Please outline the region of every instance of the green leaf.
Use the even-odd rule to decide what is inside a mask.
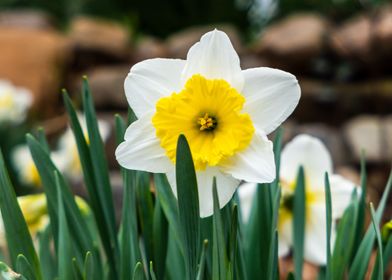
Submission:
[[[58,276],[60,280],[65,279],[63,280],[73,279],[72,250],[71,251],[72,246],[72,242],[70,238],[70,233],[69,228],[65,214],[64,205],[60,184],[60,179],[58,173],[55,173],[55,179],[57,191],[58,215],[59,224],[58,251]]]
[[[277,227],[279,210],[280,206],[281,196],[281,192],[280,185],[277,185],[278,190],[276,191],[275,192],[275,197],[273,203],[273,215],[271,228],[272,230],[272,234],[270,246],[269,251],[268,274],[268,279],[276,279],[276,278],[278,274],[278,236]]]
[[[47,153],[50,153],[50,150],[49,145],[47,141],[44,129],[41,126],[37,131],[37,139],[40,143],[43,148],[44,148]]]
[[[382,280],[384,277],[383,253],[383,251],[381,235],[379,227],[379,222],[378,224],[375,218],[375,213],[374,208],[372,203],[370,203],[370,208],[372,223],[374,230],[376,234],[376,238],[378,247],[378,252],[376,262],[377,262],[374,267],[372,274],[372,280]]]
[[[370,225],[367,230],[365,235],[356,253],[349,272],[349,279],[362,279],[365,275],[368,265],[373,246],[376,236],[375,232],[371,225]],[[375,214],[375,220],[378,227],[381,220],[390,191],[392,183],[392,172],[391,172],[383,194],[378,206],[377,210]]]
[[[141,262],[137,262],[137,264],[135,266],[133,274],[133,280],[143,280],[145,279],[144,275],[143,266]]]
[[[83,277],[81,269],[79,266],[77,261],[76,258],[72,258],[72,275],[73,273],[72,279],[79,280],[77,279],[83,280]]]
[[[118,240],[117,241],[115,218],[113,198],[110,184],[108,167],[103,143],[99,131],[98,123],[93,102],[88,83],[86,78],[84,76],[82,91],[84,108],[88,134],[90,142],[88,146],[90,153],[92,166],[94,173],[96,188],[100,204],[103,210],[103,217],[105,222],[111,249],[107,248],[106,251],[113,278],[117,278],[118,271],[117,264],[118,264],[117,259],[119,255]]]
[[[303,260],[304,242],[305,232],[306,210],[306,203],[305,180],[305,176],[303,167],[301,166],[298,173],[295,191],[294,192],[293,222],[293,245],[294,265],[295,269],[294,273],[295,275],[295,279],[302,279]]]
[[[39,247],[39,256],[40,264],[44,280],[51,280],[55,278],[57,271],[57,265],[53,257],[50,243],[51,241],[51,237],[50,232],[51,234],[50,224],[45,230],[38,233]]]
[[[184,250],[180,235],[181,229],[180,225],[179,220],[178,206],[177,201],[173,193],[170,185],[165,174],[154,174],[154,181],[157,193],[157,198],[160,202],[160,205],[167,219],[170,226],[174,229],[173,233],[176,241],[180,247],[181,254],[184,254]]]
[[[218,280],[222,279],[223,280],[227,278],[227,270],[228,264],[224,232],[221,213],[217,191],[216,180],[214,176],[213,185],[213,202],[214,206],[213,223],[213,241],[212,278]]]
[[[0,262],[0,273],[1,279],[6,280],[29,280],[22,275],[14,271],[4,263],[2,262]]]
[[[86,254],[84,266],[83,277],[84,280],[94,280],[94,271],[95,267],[94,263],[94,259],[91,253],[92,252],[87,252]],[[131,273],[130,274],[131,276]]]
[[[177,142],[176,163],[176,173],[177,189],[178,205],[181,231],[185,256],[186,272],[186,279],[191,280],[195,279],[197,275],[197,265],[200,247],[200,219],[199,202],[196,176],[191,153],[188,143],[184,135],[180,135]]]
[[[257,189],[248,223],[245,229],[245,236],[244,240],[245,244],[245,256],[246,272],[249,279],[267,279],[270,259],[270,250],[272,237],[271,233],[273,232],[273,208],[272,193],[273,184],[258,184]]]
[[[11,262],[15,268],[17,263],[17,259],[20,254],[23,254],[34,272],[35,277],[38,279],[42,279],[39,262],[30,234],[17,200],[14,190],[9,178],[5,165],[2,153],[0,151],[0,205],[4,226]]]
[[[231,223],[230,233],[229,244],[228,254],[230,258],[229,260],[230,264],[235,265],[236,261],[237,254],[238,254],[237,250],[238,244],[237,240],[238,238],[238,209],[236,204],[234,204],[232,208]],[[232,272],[231,278],[234,279],[235,277],[235,266],[234,267],[231,272]]]
[[[367,206],[366,207],[367,185],[367,178],[366,165],[365,156],[364,152],[362,152],[361,157],[361,169],[360,176],[361,194],[358,209],[358,216],[356,228],[357,228],[356,232],[357,232],[355,239],[355,248],[358,248],[362,239],[364,230],[365,222],[366,219],[365,214]]]
[[[150,261],[150,265],[149,269],[151,280],[157,280],[157,278],[154,272],[153,267],[153,263],[154,262]]]
[[[153,220],[154,210],[153,205],[152,194],[150,190],[150,173],[140,171],[138,173],[136,187],[137,201],[141,233],[143,237],[144,251],[143,257],[145,258],[145,263],[147,263],[153,259]]]
[[[199,264],[197,275],[197,280],[200,280],[204,279],[204,275],[206,260],[206,253],[208,245],[208,241],[206,238],[203,242],[201,254]]]
[[[36,139],[32,136],[28,134],[26,137],[33,159],[38,170],[43,183],[44,190],[47,198],[47,204],[51,225],[52,233],[55,243],[55,247],[57,251],[58,237],[58,229],[59,225],[58,216],[58,207],[56,185],[54,171],[58,173],[61,190],[64,203],[64,207],[68,221],[72,229],[71,234],[79,250],[78,255],[79,261],[83,261],[84,254],[88,251],[97,252],[96,247],[91,233],[81,212],[76,203],[70,188],[63,177],[53,163],[49,155]]]
[[[133,170],[128,170],[121,168],[122,171],[124,188],[123,195],[123,201],[122,216],[119,233],[120,253],[120,278],[123,280],[132,279],[132,269],[141,258],[139,247],[137,225],[136,189],[136,179],[137,173]],[[126,124],[120,116],[116,114],[115,118],[116,130],[116,139],[118,144],[123,141],[126,128]]]
[[[326,214],[326,233],[327,241],[326,239],[327,245],[326,243],[327,253],[326,274],[326,279],[333,279],[330,277],[334,274],[331,273],[331,229],[332,217],[331,194],[329,178],[327,171],[325,174],[325,192]]]
[[[102,149],[96,148],[97,142],[101,140],[99,133],[92,136],[89,131],[90,146],[86,141],[85,134],[79,122],[77,114],[71,101],[66,92],[64,91],[63,95],[64,101],[74,135],[82,168],[85,183],[89,196],[90,202],[99,233],[112,273],[116,274],[117,270],[116,266],[117,238],[113,232],[113,224],[115,220],[113,214],[114,209],[108,209],[111,207],[113,208],[111,194],[106,198],[107,187],[106,180],[101,178],[106,176],[100,172],[107,173],[107,170],[99,170],[98,161],[106,159],[97,158],[93,157],[93,154],[105,153]],[[87,126],[89,126],[92,121],[90,119],[95,117],[95,112],[90,111],[85,115],[89,114],[89,122],[86,117]],[[92,138],[99,138],[97,140],[92,141]],[[97,131],[94,128],[92,133]],[[93,250],[86,250],[85,252]],[[90,93],[84,93],[88,95]],[[95,144],[93,147],[93,141]]]
[[[37,277],[35,275],[34,269],[32,267],[29,262],[24,255],[20,254],[19,256],[18,254],[16,265],[16,271],[26,277],[27,279],[32,280],[37,279]]]
[[[387,267],[392,257],[392,235],[390,235],[386,242],[386,243],[384,247],[384,254],[383,263],[384,267]]]
[[[154,246],[154,261],[156,273],[159,279],[164,279],[166,260],[167,253],[168,235],[168,223],[161,207],[159,200],[156,200],[154,212],[153,236]]]
[[[354,195],[349,205],[346,209],[342,217],[339,222],[337,229],[336,239],[330,265],[331,267],[330,271],[332,275],[332,279],[343,279],[346,269],[349,265],[350,257],[352,253],[354,246],[355,237],[356,233],[356,226],[355,228],[357,217],[358,201],[356,195]]]

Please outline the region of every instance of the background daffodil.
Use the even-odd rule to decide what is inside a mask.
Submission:
[[[305,260],[318,265],[325,265],[327,256],[326,247],[327,238],[326,233],[326,208],[325,197],[324,176],[325,172],[329,172],[332,206],[332,223],[331,242],[334,242],[336,234],[336,221],[341,218],[351,199],[355,184],[347,180],[341,176],[333,173],[333,166],[330,154],[322,142],[317,138],[304,134],[296,137],[286,145],[281,154],[280,182],[282,190],[278,222],[279,244],[279,248],[278,252],[279,256],[285,256],[289,254],[293,241],[293,231],[292,227],[293,219],[293,207],[294,193],[299,166],[303,166],[305,174],[306,198],[306,218],[305,235],[304,256]],[[242,213],[245,223],[249,216],[254,195],[258,186],[253,183],[247,183],[240,187],[239,194]]]
[[[241,70],[239,58],[226,34],[217,29],[202,36],[201,40],[190,48],[186,60],[157,58],[143,61],[133,66],[125,82],[126,97],[138,120],[131,124],[125,133],[125,141],[116,149],[116,159],[125,168],[166,174],[176,195],[176,188],[174,170],[176,145],[179,134],[184,134],[189,143],[196,169],[200,204],[200,213],[202,217],[211,215],[213,211],[212,192],[212,182],[214,175],[217,179],[217,188],[221,208],[231,199],[241,179],[250,182],[271,182],[275,177],[275,167],[272,142],[267,139],[267,135],[280,125],[293,111],[300,99],[300,90],[296,77],[286,72],[265,67]]]

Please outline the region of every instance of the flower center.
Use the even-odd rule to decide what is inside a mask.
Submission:
[[[197,123],[198,124],[200,125],[200,131],[212,131],[216,128],[217,124],[217,121],[215,117],[210,117],[208,113],[205,113],[203,117],[199,117]]]
[[[152,123],[156,130],[156,134],[160,141],[160,145],[164,148],[168,157],[174,162],[176,157],[176,147],[178,136],[183,133],[186,137],[190,146],[194,163],[197,170],[202,170],[209,166],[214,166],[218,165],[227,158],[244,149],[249,145],[254,133],[254,128],[249,115],[241,112],[245,99],[237,90],[233,88],[225,80],[219,79],[207,79],[200,75],[193,75],[186,83],[183,89],[178,93],[159,99],[156,105],[156,112],[152,119]]]

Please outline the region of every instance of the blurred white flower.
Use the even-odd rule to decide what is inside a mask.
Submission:
[[[71,179],[76,180],[80,179],[82,172],[79,156],[75,139],[71,128],[69,126],[58,141],[58,146],[57,150],[53,151],[51,155],[52,159],[61,172]],[[110,125],[105,121],[99,120],[98,123],[100,133],[103,141],[106,141],[110,135]],[[78,113],[78,118],[85,136],[87,143],[89,143],[86,122],[84,116],[80,113]]]
[[[40,187],[41,185],[41,180],[37,169],[30,153],[29,148],[25,145],[21,145],[14,148],[12,152],[12,160],[14,168],[17,173],[19,181],[23,184],[27,186]]]
[[[28,110],[32,103],[32,97],[31,93],[26,88],[16,87],[8,81],[4,80],[0,80],[0,123],[9,123],[18,124],[24,121],[26,117]]]
[[[280,206],[278,223],[279,243],[279,256],[284,256],[289,254],[293,240],[292,231],[293,213],[293,198],[299,166],[304,166],[306,189],[306,216],[305,237],[304,256],[305,260],[318,265],[322,265],[326,264],[326,211],[325,196],[324,175],[328,171],[330,180],[332,207],[332,224],[331,243],[334,243],[336,232],[336,222],[342,215],[350,202],[352,193],[356,185],[341,176],[333,173],[332,161],[330,154],[322,142],[318,139],[308,135],[299,135],[286,145],[282,151],[281,158],[280,181],[282,189],[281,205]],[[243,217],[245,222],[248,220],[252,202],[257,186],[254,184],[247,183],[240,187],[239,192]]]
[[[252,182],[271,182],[275,177],[275,166],[272,146],[272,142],[268,140],[267,135],[274,130],[293,112],[300,98],[300,90],[297,80],[292,74],[275,69],[264,67],[241,70],[239,58],[228,37],[223,31],[214,30],[203,35],[200,40],[190,48],[186,60],[157,58],[143,61],[133,66],[125,81],[125,91],[128,102],[139,119],[130,125],[125,134],[125,141],[119,145],[116,151],[116,159],[124,168],[167,174],[174,194],[176,195],[175,164],[177,140],[180,134],[184,134],[188,141],[195,166],[198,185],[200,216],[205,217],[213,214],[212,189],[213,176],[217,178],[217,190],[221,207],[225,206],[232,197],[241,179]]]

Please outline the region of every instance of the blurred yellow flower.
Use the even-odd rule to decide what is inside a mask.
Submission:
[[[39,187],[41,186],[41,179],[37,169],[27,146],[26,145],[16,146],[12,152],[12,159],[14,168],[17,173],[19,181],[26,186]]]

